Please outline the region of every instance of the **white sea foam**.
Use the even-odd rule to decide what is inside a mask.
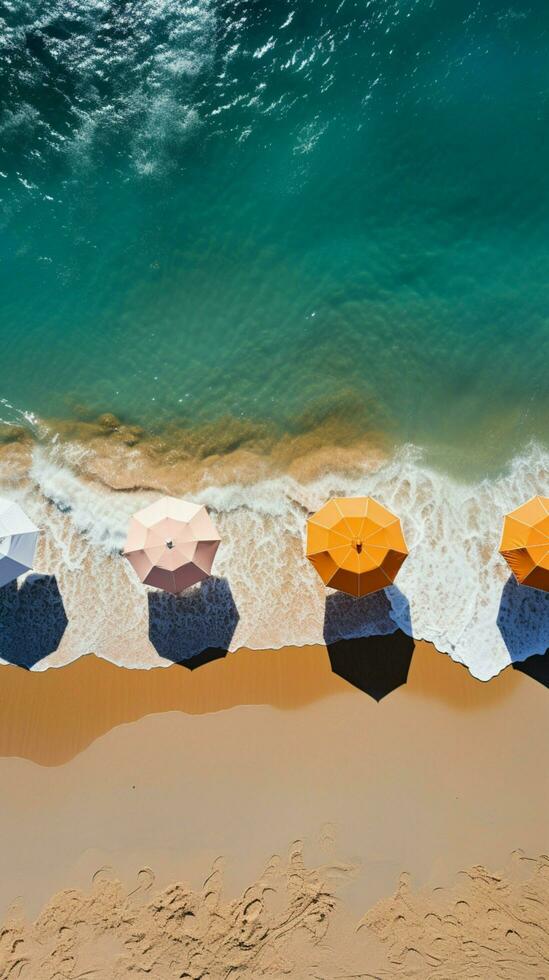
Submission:
[[[418,638],[429,640],[481,679],[487,680],[510,663],[549,648],[549,595],[515,585],[497,551],[503,514],[536,493],[548,490],[549,453],[534,445],[513,461],[499,478],[474,484],[460,483],[424,465],[419,450],[406,447],[379,469],[353,476],[333,473],[306,485],[286,476],[253,484],[205,487],[194,497],[209,506],[224,539],[214,568],[220,583],[198,589],[165,614],[178,617],[167,634],[174,641],[174,660],[192,656],[205,646],[268,648],[315,643],[345,637],[390,632],[398,627]],[[70,622],[58,651],[37,664],[35,670],[62,664],[90,650],[122,665],[146,667],[160,663],[149,616],[161,614],[119,554],[130,513],[154,498],[153,493],[114,491],[78,477],[82,447],[35,447],[27,484],[18,492],[31,517],[44,528],[39,570],[56,574]],[[306,516],[332,495],[371,494],[401,515],[411,554],[399,573],[397,587],[359,602],[327,592],[303,555]],[[0,490],[8,488],[9,476],[0,472]]]

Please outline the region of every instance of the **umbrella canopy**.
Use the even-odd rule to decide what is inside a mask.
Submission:
[[[519,583],[549,592],[549,497],[536,496],[509,514],[505,517],[500,548],[500,552],[507,562]]]
[[[213,561],[220,542],[219,535],[204,506],[188,502],[177,498],[166,496],[134,514],[130,522],[124,553],[134,568],[142,582],[175,594],[209,577]]]
[[[6,498],[0,498],[0,587],[4,586],[32,568],[39,530],[26,515],[18,504]]]
[[[340,497],[332,499],[308,520],[306,554],[326,585],[357,597],[380,590],[391,584],[408,553],[399,518],[370,497],[345,498]]]

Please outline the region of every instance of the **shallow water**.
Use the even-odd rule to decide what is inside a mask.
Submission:
[[[176,419],[192,424],[222,416],[274,422],[280,431],[300,432],[332,415],[356,435],[374,428],[396,443],[410,441],[430,448],[434,461],[461,473],[491,472],[534,436],[544,441],[549,392],[544,372],[549,350],[547,138],[549,80],[546,56],[549,12],[545,4],[519,5],[387,0],[265,3],[156,0],[128,2],[6,3],[0,16],[4,53],[0,70],[0,287],[4,308],[0,324],[2,417],[13,420],[19,410],[48,418],[110,411],[149,427]]]

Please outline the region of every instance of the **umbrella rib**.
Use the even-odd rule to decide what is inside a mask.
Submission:
[[[337,498],[333,498],[333,502],[341,517],[347,529],[349,535],[352,539],[354,537],[353,533],[350,527],[347,522],[347,520],[345,516],[341,510],[337,502]]]
[[[327,581],[325,579],[325,584],[329,584],[333,578],[339,571],[343,570],[343,564],[351,550],[348,545],[346,546],[340,546],[335,549],[324,550],[316,553],[309,557],[315,558],[319,556],[326,556],[333,559],[335,566],[334,570]],[[334,558],[333,551],[341,550],[341,547],[345,547],[348,549],[342,558]]]
[[[393,584],[393,580],[386,572],[383,568],[384,567],[380,566],[380,570],[387,580],[389,584]]]
[[[333,546],[327,546],[319,547],[314,551],[309,549],[306,553],[308,555],[327,554],[340,549],[344,547],[349,548],[349,543],[346,539],[340,544]]]
[[[549,555],[549,548],[546,549],[546,550],[540,558],[540,560],[536,562],[535,563],[533,567],[532,571],[540,567],[541,562]],[[530,553],[527,548],[526,550],[529,555]]]
[[[396,525],[400,525],[400,519],[397,515],[393,515],[393,519],[388,524],[384,525],[379,525],[376,529],[371,531],[369,535],[364,539],[366,541],[376,534],[377,534],[381,531],[387,531]]]
[[[536,526],[530,522],[526,521],[514,516],[515,511],[505,515],[505,520],[509,519],[527,528],[531,529]],[[537,499],[536,497],[532,499]],[[523,508],[518,508],[519,510]]]
[[[313,525],[314,527],[318,528],[323,531],[327,531],[327,532],[343,539],[343,543],[347,545],[347,536],[337,531],[333,530],[333,528],[328,528],[322,525],[313,522],[309,519],[309,525]],[[336,545],[337,548],[343,545]]]
[[[511,545],[511,549],[527,549],[533,547],[541,547],[544,545],[545,541],[549,542],[549,534],[547,534],[543,531],[539,531],[545,540],[537,544],[531,544],[520,541],[515,542]],[[499,548],[501,554],[502,546],[504,542],[502,537]],[[531,530],[535,529],[528,525],[529,529]]]
[[[344,570],[342,564],[339,564],[334,571],[328,580],[326,584],[330,585],[330,583],[337,574],[337,573]],[[347,557],[351,553],[352,549],[351,547],[347,546],[347,551],[343,559],[343,562]],[[338,550],[337,548],[333,550]]]
[[[506,533],[505,524],[508,519],[517,523],[528,530],[538,530],[536,524],[528,523],[515,517],[510,514],[505,516],[504,525],[498,550],[501,555],[503,551],[509,549],[503,549]],[[522,544],[515,544],[513,548],[524,548],[528,545]],[[539,531],[548,541],[549,539],[549,535],[544,531]],[[535,497],[531,500],[541,499]]]

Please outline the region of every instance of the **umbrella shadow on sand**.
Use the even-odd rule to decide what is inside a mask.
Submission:
[[[512,661],[513,668],[527,674],[549,688],[549,593],[526,586],[519,585],[512,574],[503,588],[497,620],[497,624]]]
[[[165,592],[150,592],[148,596],[149,618],[149,638],[159,655],[192,670],[209,662],[226,656],[239,619],[238,611],[229,585],[226,578],[212,577],[176,596]]]
[[[68,623],[62,598],[54,575],[29,574],[18,589],[16,580],[0,589],[0,657],[10,663],[29,669],[58,648]]]
[[[414,649],[410,613],[408,602],[395,585],[387,589],[361,598],[355,598],[343,593],[336,593],[326,596],[324,635],[333,672],[378,701],[406,682]]]

